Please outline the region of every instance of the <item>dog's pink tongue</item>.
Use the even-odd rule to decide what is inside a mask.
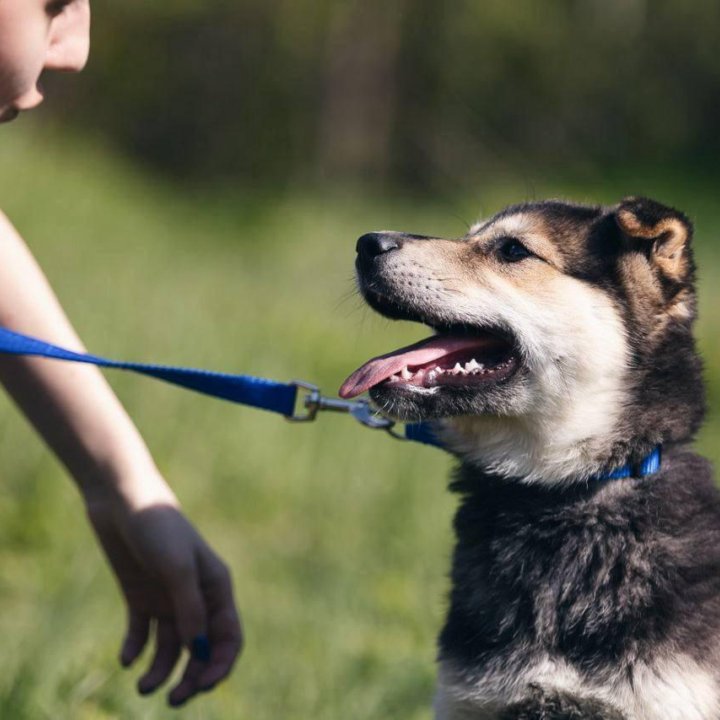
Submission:
[[[409,366],[416,367],[421,366],[448,355],[460,351],[477,347],[483,344],[483,340],[477,337],[472,338],[437,336],[371,360],[358,369],[344,382],[339,391],[339,395],[344,398],[352,398],[357,396]]]

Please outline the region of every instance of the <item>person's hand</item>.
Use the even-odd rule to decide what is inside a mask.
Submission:
[[[173,503],[152,505],[140,510],[133,510],[117,499],[94,498],[86,502],[89,518],[119,582],[128,606],[128,626],[120,656],[121,665],[128,667],[139,657],[153,632],[155,652],[149,667],[137,684],[140,694],[152,693],[167,680],[180,659],[184,647],[190,651],[181,680],[169,693],[168,702],[173,706],[180,706],[198,693],[208,691],[228,675],[241,649],[242,634],[228,569]]]

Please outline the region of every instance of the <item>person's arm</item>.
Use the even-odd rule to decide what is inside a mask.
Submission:
[[[156,653],[148,671],[137,684],[141,693],[150,693],[167,679],[179,659],[183,647],[193,650],[180,683],[170,692],[170,704],[180,705],[198,692],[210,689],[228,674],[240,650],[241,632],[228,569],[181,513],[179,502],[159,472],[141,436],[100,372],[92,367],[49,360],[0,356],[0,381],[71,474],[84,498],[90,520],[116,575],[128,605],[128,629],[121,653],[121,662],[127,667],[140,655],[154,624]],[[0,325],[80,352],[84,349],[33,256],[5,216],[0,213]]]

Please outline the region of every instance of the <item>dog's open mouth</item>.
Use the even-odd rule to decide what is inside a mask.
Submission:
[[[351,398],[361,394],[378,385],[385,384],[398,388],[476,387],[491,382],[496,383],[510,378],[519,367],[519,357],[515,343],[500,332],[489,331],[475,331],[468,334],[465,330],[455,331],[440,331],[438,335],[409,346],[371,360],[358,369],[344,382],[338,394],[344,398]]]

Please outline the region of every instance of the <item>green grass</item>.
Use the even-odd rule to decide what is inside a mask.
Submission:
[[[179,713],[166,709],[161,698],[139,699],[132,690],[136,673],[119,671],[115,658],[123,623],[123,609],[109,573],[84,522],[81,505],[73,487],[6,399],[0,407],[0,636],[0,714],[13,720],[131,718],[372,720],[385,716],[428,720],[434,680],[434,641],[444,613],[453,501],[444,488],[451,461],[438,450],[400,444],[357,427],[346,417],[325,417],[313,426],[292,426],[273,416],[207,399],[134,376],[108,375],[191,517],[232,566],[249,641],[231,681]],[[333,393],[345,375],[365,358],[422,336],[422,329],[392,324],[373,316],[352,293],[353,239],[370,228],[389,227],[460,235],[475,215],[525,197],[525,186],[508,183],[446,204],[348,194],[300,192],[275,198],[227,188],[214,192],[173,187],[133,168],[103,149],[29,128],[4,129],[0,147],[0,199],[33,248],[89,348],[116,357],[235,370],[280,379],[305,378]],[[720,260],[711,241],[720,226],[715,187],[691,176],[672,182],[660,173],[641,178],[617,176],[597,182],[538,184],[535,193],[608,201],[638,189],[688,209],[696,218],[703,279],[702,345],[707,359],[713,409],[720,407],[720,347],[714,310],[720,300]],[[719,459],[717,411],[702,436],[702,449],[715,460]]]

